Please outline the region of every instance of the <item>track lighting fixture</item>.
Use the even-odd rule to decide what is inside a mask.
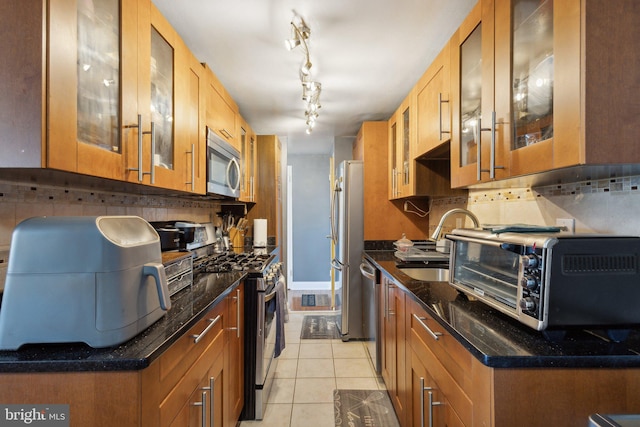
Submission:
[[[285,41],[285,45],[288,50],[294,50],[298,45],[302,47],[304,57],[299,72],[299,77],[302,84],[302,99],[306,105],[305,115],[307,128],[306,133],[310,134],[315,124],[318,117],[318,110],[320,107],[320,101],[321,83],[311,80],[311,65],[309,49],[307,42],[311,34],[311,30],[304,20],[294,12],[294,18],[291,23],[292,29],[292,37]]]

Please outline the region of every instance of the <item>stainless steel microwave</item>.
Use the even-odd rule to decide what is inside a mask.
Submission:
[[[611,339],[624,339],[625,328],[640,324],[640,278],[639,269],[640,237],[591,234],[587,235],[555,233],[535,234],[508,232],[496,234],[483,229],[457,229],[446,236],[452,243],[450,263],[450,284],[467,295],[474,297],[536,330],[555,329],[559,331],[574,327],[603,328],[609,331]]]
[[[215,133],[212,129],[207,128],[207,193],[212,194],[237,198],[239,195],[240,181],[241,177],[240,170],[240,152],[234,147]]]

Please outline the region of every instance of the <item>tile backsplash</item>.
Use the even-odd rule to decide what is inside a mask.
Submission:
[[[36,216],[74,216],[129,215],[139,216],[149,221],[159,221],[180,219],[201,222],[220,222],[216,214],[221,207],[218,201],[201,200],[151,195],[142,195],[95,190],[67,188],[37,184],[0,181],[0,289],[3,289],[8,260],[8,254],[12,233],[17,224],[28,218]]]
[[[555,225],[558,218],[574,218],[576,232],[589,232],[634,235],[640,235],[640,217],[635,213],[640,211],[640,176],[632,176],[529,188],[489,189],[470,190],[467,197],[433,199],[430,216],[430,232],[434,229],[442,215],[450,209],[457,207],[467,208],[477,216],[481,224],[496,224],[523,223],[541,225]],[[449,231],[457,225],[448,222],[445,231]],[[467,219],[463,226],[470,227],[472,222]]]

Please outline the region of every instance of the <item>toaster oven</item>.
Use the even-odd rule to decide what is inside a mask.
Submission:
[[[497,233],[480,229],[457,229],[445,237],[452,241],[449,283],[457,289],[516,319],[527,326],[540,331],[552,331],[561,336],[568,328],[601,328],[606,330],[615,341],[625,339],[628,327],[640,324],[640,311],[637,306],[640,299],[640,276],[638,272],[639,237],[626,236],[565,234],[561,233],[533,234],[513,232]]]

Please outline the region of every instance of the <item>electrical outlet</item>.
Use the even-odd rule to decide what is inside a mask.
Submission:
[[[575,219],[571,218],[566,219],[558,218],[556,220],[556,225],[564,228],[563,232],[564,231],[571,233],[575,233]]]

